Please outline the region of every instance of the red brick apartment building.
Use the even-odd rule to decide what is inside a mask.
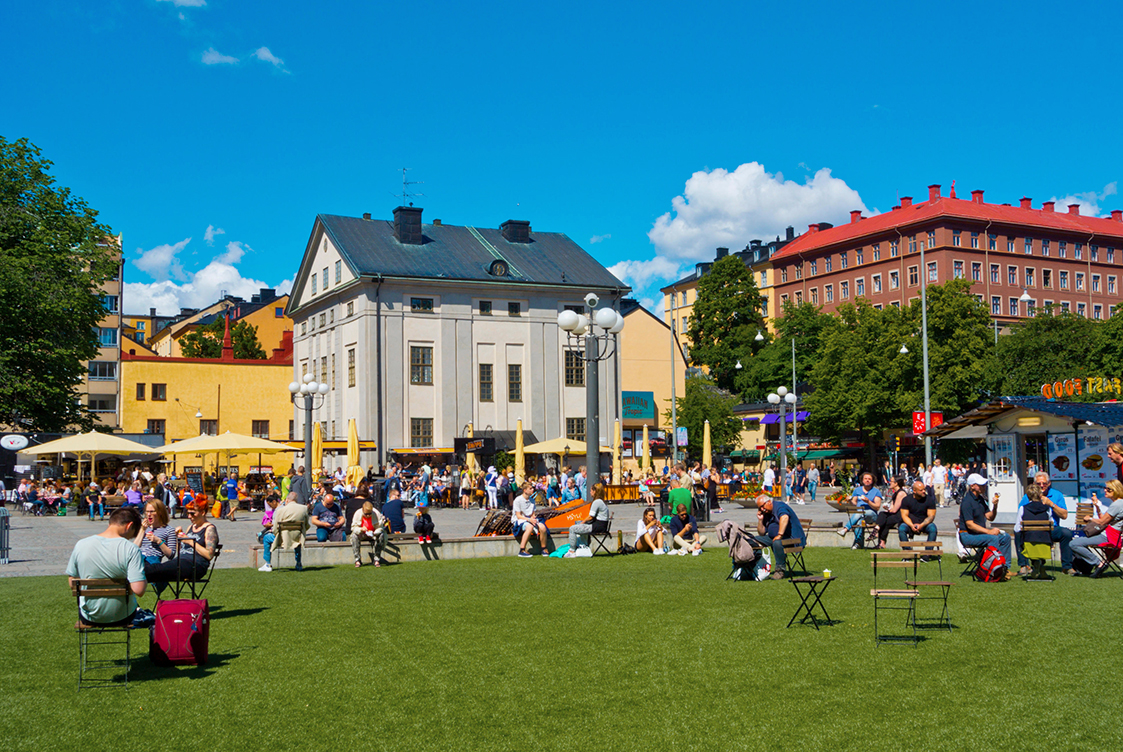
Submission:
[[[836,227],[826,223],[815,224],[773,256],[775,294],[779,301],[810,302],[831,313],[839,304],[865,298],[878,308],[905,305],[919,297],[921,273],[930,285],[956,278],[973,280],[972,292],[985,303],[994,321],[1007,323],[1033,315],[1035,309],[1049,305],[1097,320],[1111,316],[1119,302],[1120,280],[1123,275],[1123,211],[1112,211],[1110,219],[1080,216],[1078,204],[1069,205],[1066,212],[1056,212],[1052,201],[1033,209],[1031,198],[1022,198],[1019,206],[984,203],[982,190],[971,191],[971,201],[941,194],[940,185],[931,185],[927,202],[915,203],[906,196],[890,212],[867,218],[852,210],[850,223]],[[1018,300],[1025,292],[1032,299],[1027,303]]]

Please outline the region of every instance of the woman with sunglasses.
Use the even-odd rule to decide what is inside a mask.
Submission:
[[[178,545],[175,557],[160,563],[145,565],[146,580],[150,583],[180,581],[192,581],[200,579],[205,575],[218,549],[219,537],[215,525],[206,521],[207,511],[207,500],[205,495],[201,494],[186,506],[191,524],[186,530],[175,528]]]
[[[176,531],[169,523],[169,514],[164,504],[158,500],[152,500],[146,503],[141,525],[135,543],[139,546],[146,565],[156,565],[164,558],[173,558],[176,547]],[[154,587],[159,595],[166,586],[162,583],[156,583]]]

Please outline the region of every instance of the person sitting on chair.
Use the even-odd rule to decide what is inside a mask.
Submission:
[[[1110,566],[1108,561],[1101,562],[1091,547],[1107,544],[1117,548],[1120,544],[1120,529],[1123,525],[1123,483],[1117,480],[1107,481],[1105,493],[1112,502],[1101,517],[1086,516],[1080,523],[1095,523],[1100,526],[1104,526],[1103,532],[1093,536],[1074,538],[1071,545],[1074,555],[1090,566],[1094,568],[1090,576],[1099,577]],[[1099,505],[1098,496],[1093,493],[1092,500],[1094,504]]]
[[[342,529],[345,523],[345,518],[341,509],[335,501],[334,495],[330,492],[325,492],[322,501],[315,504],[309,519],[312,525],[316,530],[316,537],[318,542],[325,542],[329,540],[341,540],[343,533]]]
[[[1052,523],[1050,508],[1044,501],[1042,490],[1037,483],[1031,483],[1025,490],[1025,503],[1019,505],[1017,518],[1014,527],[1016,541],[1021,544],[1017,553],[1019,560],[1027,562],[1018,572],[1028,580],[1055,580],[1045,572],[1046,561],[1051,557],[1052,541],[1050,530],[1024,530],[1024,522]],[[1027,566],[1031,560],[1033,565]]]
[[[659,522],[654,508],[649,507],[644,511],[642,519],[637,524],[635,547],[638,551],[650,551],[657,556],[665,553],[664,546],[664,531]]]
[[[972,473],[967,477],[968,491],[961,503],[960,510],[960,541],[965,546],[978,549],[984,549],[988,546],[996,547],[1006,560],[1008,567],[1011,555],[1011,541],[1009,535],[1000,529],[989,527],[988,523],[993,521],[997,513],[998,495],[995,495],[993,503],[988,510],[986,498],[987,478],[977,473]],[[1011,579],[1009,567],[1005,579]]]
[[[903,481],[895,475],[890,477],[888,485],[888,494],[889,500],[888,505],[884,504],[878,513],[877,520],[879,542],[878,549],[886,548],[886,543],[890,530],[896,528],[902,523],[901,506],[909,492],[902,487]]]
[[[512,531],[520,546],[518,556],[523,558],[532,556],[525,548],[532,534],[537,534],[539,540],[542,556],[548,556],[547,543],[547,533],[545,524],[537,519],[535,512],[534,493],[533,484],[525,480],[520,487],[520,494],[514,499],[512,518]]]
[[[568,558],[575,558],[580,540],[584,539],[586,548],[588,546],[588,534],[608,532],[610,514],[607,506],[603,499],[604,493],[604,485],[600,483],[595,483],[592,489],[592,501],[588,518],[577,524],[571,525],[569,531],[569,549],[563,557]]]
[[[207,497],[201,494],[186,507],[191,523],[187,530],[176,528],[177,537],[179,546],[175,558],[155,564],[147,565],[145,569],[146,579],[150,582],[197,581],[205,576],[218,549],[219,537],[215,525],[206,521],[207,509]]]
[[[361,549],[362,543],[368,541],[373,543],[374,555],[374,567],[380,567],[382,551],[387,538],[385,518],[376,510],[371,502],[367,501],[363,503],[361,508],[357,510],[352,520],[350,540],[356,568],[361,567]]]
[[[141,481],[135,480],[125,492],[125,503],[121,506],[132,506],[140,510],[143,502],[143,494]]]
[[[689,553],[696,556],[702,554],[702,547],[708,538],[699,532],[697,521],[695,517],[689,514],[689,509],[686,503],[679,503],[676,509],[677,513],[670,522],[670,532],[672,536],[673,546],[682,555]]]
[[[104,520],[106,505],[100,492],[97,482],[91,481],[88,488],[87,495],[87,502],[89,518],[90,522],[94,520],[95,513],[99,515],[99,520]]]
[[[898,528],[899,538],[902,543],[906,542],[914,536],[920,533],[926,533],[928,542],[936,542],[937,534],[937,527],[935,523],[936,507],[937,503],[934,493],[920,480],[913,482],[912,493],[905,497],[900,508],[901,522]]]
[[[790,506],[781,500],[775,500],[767,494],[761,494],[756,498],[757,514],[757,534],[754,538],[761,544],[771,548],[774,559],[773,570],[769,577],[775,580],[784,579],[786,571],[786,553],[783,546],[784,539],[800,539],[801,545],[806,546],[806,536],[798,518]]]
[[[1068,514],[1065,498],[1059,491],[1051,488],[1051,481],[1047,472],[1039,471],[1034,476],[1034,484],[1040,489],[1041,501],[1049,510],[1053,525],[1050,535],[1050,545],[1055,542],[1059,544],[1062,569],[1062,573],[1068,575],[1075,574],[1071,547],[1074,531],[1061,525],[1061,521],[1067,518]],[[1028,574],[1031,570],[1023,551],[1023,542],[1020,526],[1015,526],[1014,544],[1018,561],[1020,575]],[[1019,504],[1019,509],[1030,502],[1028,495],[1024,495]]]
[[[849,519],[845,525],[836,531],[839,536],[844,537],[853,530],[854,536],[853,549],[861,548],[863,544],[863,531],[859,524],[863,519],[868,526],[874,524],[882,504],[882,498],[879,490],[875,487],[872,473],[866,472],[861,475],[861,487],[855,488],[849,501],[856,504],[857,510]]]
[[[109,524],[104,532],[79,540],[72,551],[66,570],[71,586],[75,580],[92,579],[123,579],[128,581],[130,593],[127,598],[83,598],[79,605],[79,620],[87,626],[123,626],[131,623],[138,611],[136,597],[143,595],[147,585],[144,562],[141,551],[133,542],[142,526],[141,516],[134,507],[119,508],[110,515]]]

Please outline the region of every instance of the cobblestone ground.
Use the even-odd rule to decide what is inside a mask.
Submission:
[[[86,516],[40,517],[24,515],[9,503],[11,547],[10,564],[0,566],[0,577],[62,574],[76,541],[83,537],[101,532],[106,524],[98,521],[90,522]],[[240,513],[236,522],[221,520],[216,521],[224,551],[217,564],[221,568],[249,566],[249,548],[256,543],[262,512]],[[475,534],[483,515],[479,510],[436,509],[431,513],[438,532],[447,537],[468,537]],[[614,514],[613,530],[624,530],[626,541],[634,538],[635,522],[641,515],[642,504],[614,504],[609,506]],[[810,518],[815,525],[835,525],[845,520],[844,516],[820,501],[794,507],[801,518]],[[755,524],[755,511],[732,504],[725,508],[725,514],[713,514],[713,521],[731,519],[742,524]],[[937,525],[942,535],[954,532],[954,518],[958,513],[958,507],[937,510]],[[175,524],[187,524],[184,519]]]

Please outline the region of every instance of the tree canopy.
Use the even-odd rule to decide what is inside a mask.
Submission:
[[[213,321],[182,336],[180,340],[180,345],[183,356],[191,358],[220,358],[225,332],[225,318],[219,317]],[[231,325],[231,339],[235,359],[266,359],[267,356],[257,337],[257,328],[243,319]]]
[[[727,256],[714,263],[709,272],[699,280],[696,300],[692,309],[688,332],[690,343],[690,358],[693,363],[707,367],[717,386],[727,390],[735,390],[737,374],[736,362],[744,363],[761,345],[754,340],[756,333],[765,329],[762,311],[762,298],[750,270],[738,256]]]
[[[678,427],[686,427],[688,440],[687,450],[691,457],[702,458],[705,421],[710,421],[711,443],[716,452],[720,446],[731,450],[739,446],[741,423],[732,413],[738,402],[737,397],[719,388],[708,375],[687,376],[685,383],[685,394],[676,401]],[[668,424],[672,421],[669,407],[665,412],[665,418]]]
[[[84,373],[83,361],[94,360],[99,352],[97,327],[107,312],[101,298],[101,285],[119,275],[121,251],[111,229],[97,221],[97,213],[48,174],[52,165],[27,138],[9,142],[0,136],[0,309],[4,312],[0,319],[0,424],[36,431],[61,431],[71,428],[90,429],[95,420],[76,389]]]

